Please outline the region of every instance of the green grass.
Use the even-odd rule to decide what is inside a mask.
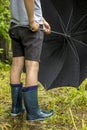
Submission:
[[[44,121],[37,121],[29,122],[31,121],[26,121],[25,116],[25,114],[15,118],[13,118],[10,116],[11,104],[11,99],[9,82],[10,72],[10,66],[5,64],[1,65],[0,63],[1,66],[0,67],[0,130],[87,130],[87,90],[86,92],[87,79],[85,79],[83,83],[79,86],[79,90],[75,89],[77,88],[69,87],[61,87],[46,91],[43,86],[39,83],[39,94],[38,92],[39,98],[39,104],[41,108],[46,109],[54,109],[55,113],[52,117]],[[22,78],[22,82],[24,82],[25,75],[23,73]],[[1,67],[2,65],[4,67]]]

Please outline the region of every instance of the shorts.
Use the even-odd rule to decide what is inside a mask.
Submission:
[[[24,56],[26,60],[39,61],[40,61],[40,57],[42,48],[44,33],[43,31],[39,30],[37,32],[33,32],[27,27],[18,26],[14,28],[12,28],[9,30],[9,34],[12,40],[12,47],[13,57],[19,57]],[[42,27],[42,25],[39,26]]]

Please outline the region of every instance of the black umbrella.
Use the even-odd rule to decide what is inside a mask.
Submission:
[[[81,83],[83,79],[87,77],[87,63],[86,59],[87,55],[87,1],[85,0],[62,0],[64,1],[58,0],[41,0],[43,10],[43,14],[44,16],[50,24],[53,30],[52,29],[52,34],[49,36],[45,36],[45,38],[42,51],[40,67],[39,76],[39,81],[43,84],[46,89],[49,89],[61,86],[70,86],[79,87],[77,86]],[[49,5],[49,8],[46,7]]]

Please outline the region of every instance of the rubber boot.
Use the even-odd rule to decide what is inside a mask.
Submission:
[[[10,84],[11,86],[11,91],[12,105],[11,116],[17,116],[21,113],[25,111],[24,110],[22,106],[22,83],[20,84]]]
[[[26,109],[26,119],[29,120],[33,120],[31,121],[36,120],[43,120],[53,115],[55,113],[53,112],[55,111],[51,110],[48,112],[44,110],[39,109],[37,95],[37,88],[33,90],[23,91],[24,100],[24,104]]]

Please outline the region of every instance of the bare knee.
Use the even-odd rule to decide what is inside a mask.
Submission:
[[[36,61],[30,61],[26,60],[25,62],[26,70],[28,71],[32,71],[30,70],[34,71],[37,71],[38,73],[39,67],[39,63]]]
[[[20,68],[23,67],[24,63],[24,57],[16,57],[14,58],[13,59],[12,64],[12,68],[13,66],[16,67],[17,65],[17,69],[19,66]]]
[[[26,86],[30,86],[37,85],[38,79],[38,73],[39,67],[39,63],[35,61],[26,61],[26,84],[25,82]]]

